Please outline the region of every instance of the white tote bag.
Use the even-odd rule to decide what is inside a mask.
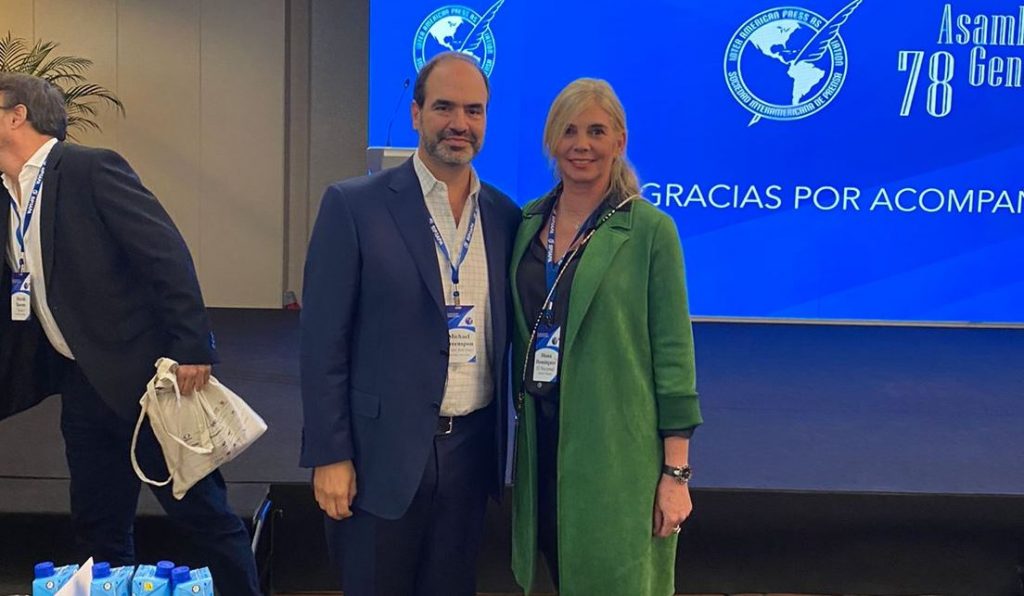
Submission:
[[[141,411],[132,440],[131,457],[133,468],[142,481],[155,486],[165,486],[173,481],[172,492],[176,499],[181,500],[189,489],[207,475],[245,450],[267,430],[267,425],[240,397],[211,376],[206,386],[189,396],[181,396],[176,377],[177,361],[162,357],[156,363],[157,372],[147,385],[147,390],[140,400]],[[166,480],[156,481],[147,477],[138,464],[136,454],[136,444],[143,420],[148,415],[155,436],[160,445],[170,475]]]

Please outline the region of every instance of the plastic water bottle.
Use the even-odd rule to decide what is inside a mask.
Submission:
[[[130,596],[132,580],[135,570],[133,566],[123,566],[112,569],[107,562],[94,563],[92,570],[92,579],[90,590],[90,596]]]
[[[59,567],[55,567],[53,562],[47,561],[36,564],[34,568],[33,596],[51,596],[64,586],[79,568],[79,565],[68,565]]]
[[[179,567],[174,569],[172,576],[173,590],[173,596],[214,596],[214,588],[211,573],[207,567],[191,570],[187,567]]]
[[[173,595],[175,587],[179,584],[188,582],[191,578],[189,566],[179,566],[172,569],[171,580],[171,589]]]
[[[171,596],[171,574],[174,567],[173,561],[161,561],[154,565],[140,565],[137,569],[132,584],[131,596]]]

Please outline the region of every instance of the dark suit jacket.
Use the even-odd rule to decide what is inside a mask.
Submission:
[[[428,221],[429,215],[411,159],[397,168],[334,184],[325,192],[307,256],[302,316],[301,367],[304,423],[301,465],[311,467],[354,459],[359,489],[355,505],[380,517],[395,519],[404,514],[419,485],[436,428],[447,375],[449,342],[440,274]],[[495,400],[499,413],[495,437],[494,491],[501,491],[505,450],[510,298],[507,281],[508,260],[521,211],[508,197],[489,185],[483,185],[479,198],[488,264]]]
[[[123,418],[134,420],[138,413],[138,402],[154,372],[154,362],[163,355],[188,364],[214,363],[216,359],[210,328],[192,260],[183,239],[167,214],[124,159],[114,151],[57,143],[47,158],[39,216],[47,303],[80,368],[106,403]],[[53,379],[52,350],[37,323],[10,322],[10,270],[4,258],[2,282],[6,298],[0,301],[0,384],[0,417],[27,408],[57,390],[58,379]],[[6,248],[10,200],[3,200],[0,245]],[[24,363],[32,363],[35,373],[27,379]]]

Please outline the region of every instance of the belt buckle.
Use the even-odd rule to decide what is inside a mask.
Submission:
[[[452,434],[453,430],[453,426],[454,416],[442,417],[447,419],[447,428],[441,432],[437,433],[441,436],[446,436]]]

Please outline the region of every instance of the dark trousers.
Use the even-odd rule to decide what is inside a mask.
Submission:
[[[491,406],[456,420],[452,434],[436,436],[417,492],[408,510],[397,520],[384,519],[355,507],[353,516],[343,521],[326,520],[328,542],[333,560],[341,569],[343,591],[346,596],[470,596],[476,594],[476,567],[482,537],[489,482],[493,481],[496,462],[494,451],[495,406]]]
[[[537,411],[536,420],[537,454],[538,510],[538,548],[545,560],[555,588],[559,589],[557,499],[557,454],[559,430],[559,402],[536,397]]]
[[[69,362],[65,380],[62,385],[62,408],[61,423],[70,475],[71,514],[77,538],[86,555],[115,566],[136,564],[134,551],[133,526],[141,483],[131,465],[130,450],[134,424],[119,418],[102,400],[75,364]],[[225,483],[220,473],[215,471],[191,488],[181,501],[172,496],[171,487],[150,487],[169,517],[192,539],[196,560],[209,567],[218,592],[232,596],[260,595],[258,580],[248,532],[240,519],[228,506]],[[168,474],[161,450],[147,421],[140,432],[137,455],[140,466],[149,478],[162,481]]]

